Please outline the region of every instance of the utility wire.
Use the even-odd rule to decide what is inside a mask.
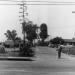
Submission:
[[[75,2],[65,2],[64,0],[64,2],[52,1],[22,1],[25,2],[41,2],[52,3],[75,3]],[[21,1],[10,0],[0,0],[1,1],[5,1],[16,2],[23,2]]]
[[[71,4],[72,3],[65,3],[67,4],[61,3],[26,3],[26,5],[75,5],[75,3]]]
[[[31,3],[31,2],[35,3],[33,2],[40,3],[44,3],[42,2],[47,3],[75,3],[75,2],[63,2],[51,1],[23,1],[26,2]],[[14,2],[22,2],[20,1],[11,1]]]
[[[27,5],[75,5],[75,4],[24,4]],[[1,5],[24,5],[22,4],[0,4]]]
[[[51,1],[23,1],[24,2],[26,2],[25,6],[26,5],[75,5],[75,2],[63,2]],[[17,4],[4,4],[6,3],[2,4],[4,3],[0,4],[1,5],[24,5],[20,2],[22,2],[22,1],[9,0],[0,0],[1,1],[5,1],[14,2]],[[19,2],[21,3],[17,3],[18,2]]]

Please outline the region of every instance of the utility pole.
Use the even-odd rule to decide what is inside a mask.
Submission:
[[[21,22],[22,26],[23,39],[25,45],[25,35],[26,35],[25,31],[26,19],[27,15],[28,16],[26,3],[24,0],[22,0],[20,6],[21,12],[18,12],[22,14],[22,15],[18,17],[22,18],[19,20],[23,22]]]

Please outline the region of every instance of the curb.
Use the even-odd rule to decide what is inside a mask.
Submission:
[[[35,61],[33,58],[35,57],[0,57],[0,60],[6,60],[19,61]]]

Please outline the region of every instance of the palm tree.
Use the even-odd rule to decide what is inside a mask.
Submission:
[[[7,40],[12,40],[14,43],[14,51],[15,49],[15,42],[17,35],[16,30],[11,30],[13,31],[7,30],[7,32],[5,34],[7,38]]]

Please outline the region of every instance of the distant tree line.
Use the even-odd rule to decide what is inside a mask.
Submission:
[[[56,37],[52,39],[51,38],[50,43],[54,45],[53,46],[59,47],[57,46],[59,45],[63,45],[65,43],[63,38],[61,37]]]

